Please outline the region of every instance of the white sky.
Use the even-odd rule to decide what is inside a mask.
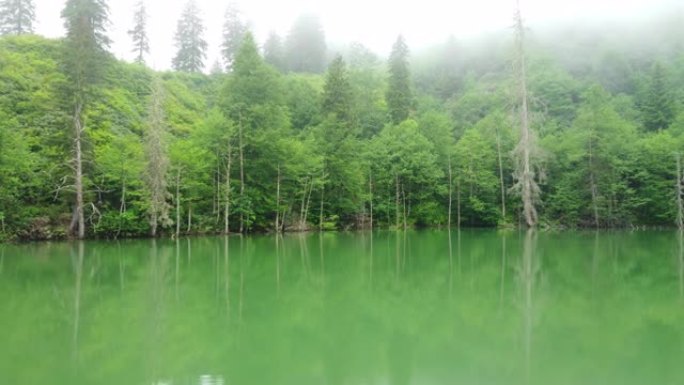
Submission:
[[[404,35],[411,49],[415,49],[443,41],[450,35],[465,38],[485,32],[500,30],[510,25],[515,0],[264,0],[197,0],[207,29],[205,38],[210,44],[207,69],[218,59],[224,10],[231,1],[241,9],[246,19],[251,22],[258,41],[262,44],[270,30],[284,37],[295,18],[303,12],[316,14],[322,22],[329,43],[344,43],[359,41],[377,53],[386,54],[399,33]],[[645,15],[665,6],[682,11],[684,0],[521,0],[524,17],[530,23],[574,22],[600,18],[621,19]],[[176,24],[186,0],[145,0],[150,14],[149,29],[152,51],[147,63],[155,69],[168,69],[175,52],[173,41]],[[132,25],[133,11],[136,0],[109,0],[111,25],[108,33],[114,42],[110,50],[118,57],[128,60],[133,58],[130,40],[126,32]],[[64,34],[60,13],[66,0],[34,0],[37,8],[37,33],[50,37],[58,37]]]

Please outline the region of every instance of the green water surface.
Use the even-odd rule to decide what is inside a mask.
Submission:
[[[336,233],[72,243],[0,245],[0,385],[54,384],[181,385],[360,384],[423,385],[444,384],[635,384],[652,385],[684,384],[684,262],[680,238],[676,232],[562,232],[432,231],[410,232]]]

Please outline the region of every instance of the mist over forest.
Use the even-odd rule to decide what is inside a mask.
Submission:
[[[470,37],[444,36],[442,44],[420,47],[398,35],[389,55],[378,55],[359,42],[338,44],[326,40],[325,27],[315,15],[307,14],[295,20],[287,35],[272,34],[258,42],[240,9],[229,7],[223,18],[222,62],[208,62],[204,19],[190,0],[174,32],[173,71],[150,70],[148,19],[160,16],[147,14],[142,1],[130,14],[136,25],[128,33],[135,64],[116,59],[110,48],[107,1],[101,0],[68,0],[61,15],[67,33],[58,39],[34,35],[35,5],[29,0],[0,0],[0,239],[56,239],[70,237],[129,237],[165,235],[460,226],[573,228],[588,227],[682,226],[682,176],[680,154],[684,148],[684,20],[681,9],[660,10],[643,17],[575,20],[551,25],[525,24],[525,14],[511,14],[511,27]]]

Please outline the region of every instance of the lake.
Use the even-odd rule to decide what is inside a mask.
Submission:
[[[582,384],[684,384],[684,258],[678,232],[498,232],[493,230],[429,231],[302,234],[192,238],[176,240],[146,240],[0,245],[0,384],[124,384],[128,385],[311,384],[420,384]]]

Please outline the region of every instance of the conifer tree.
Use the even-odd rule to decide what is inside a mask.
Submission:
[[[265,43],[263,48],[264,52],[264,61],[282,72],[286,71],[285,54],[283,42],[280,36],[273,32],[271,32],[268,37]]]
[[[84,119],[86,107],[96,85],[100,79],[107,56],[107,50],[111,41],[106,34],[106,27],[108,23],[108,8],[105,0],[68,0],[62,12],[62,16],[67,33],[64,46],[63,59],[63,67],[68,80],[66,91],[72,113],[74,153],[73,166],[75,173],[75,179],[74,183],[76,195],[75,211],[71,227],[71,231],[77,230],[77,235],[80,240],[85,236],[83,169],[83,152],[82,145],[86,128],[86,123]]]
[[[408,59],[409,51],[403,37],[399,36],[394,45],[389,60],[389,72],[390,74],[388,88],[386,95],[387,103],[391,120],[394,124],[398,124],[405,120],[409,117],[413,104],[413,98],[410,83],[410,73]]]
[[[35,6],[33,0],[2,0],[0,3],[0,35],[17,35],[33,33],[33,24],[35,21]]]
[[[327,48],[323,28],[318,18],[311,15],[301,15],[295,22],[287,38],[286,47],[286,58],[289,70],[294,72],[317,73],[322,73],[325,69]]]
[[[203,36],[205,29],[200,15],[200,11],[195,1],[190,0],[186,5],[184,10],[178,23],[175,39],[175,43],[178,50],[176,55],[173,59],[172,64],[175,70],[186,72],[201,72],[204,67],[204,62],[208,45]]]
[[[664,66],[658,62],[653,65],[647,89],[645,93],[642,97],[643,101],[640,105],[644,127],[649,131],[656,131],[666,129],[671,125],[675,118],[674,103],[674,99],[668,83],[668,75]]]
[[[136,55],[135,62],[139,64],[144,64],[145,62],[144,55],[150,52],[149,39],[147,33],[147,25],[148,15],[144,1],[139,1],[136,7],[136,10],[134,16],[134,29],[127,31],[133,42],[133,51]]]
[[[248,26],[242,19],[240,10],[233,4],[230,3],[225,13],[225,19],[223,27],[223,33],[222,54],[226,68],[230,71],[232,68],[234,63],[235,57],[241,46],[245,35],[249,30]]]

